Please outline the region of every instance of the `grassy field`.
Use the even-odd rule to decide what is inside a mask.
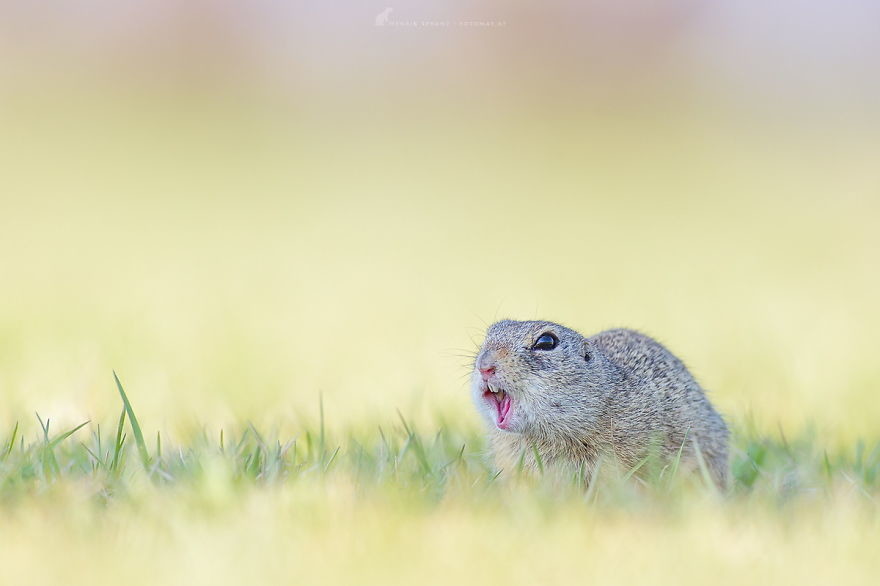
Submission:
[[[649,577],[664,581],[739,583],[743,580],[872,583],[878,570],[880,442],[831,452],[815,433],[763,436],[751,428],[736,431],[733,461],[734,483],[730,494],[719,495],[708,481],[676,473],[675,462],[643,478],[598,473],[589,483],[548,473],[534,477],[517,470],[496,471],[487,463],[478,429],[449,421],[428,432],[416,430],[402,415],[370,432],[328,433],[323,419],[291,438],[248,425],[211,432],[201,428],[184,444],[163,443],[160,432],[148,442],[129,403],[114,426],[86,425],[54,433],[50,421],[39,420],[43,437],[24,439],[14,428],[0,455],[0,497],[2,501],[4,570],[35,584],[128,582],[170,584],[264,582],[446,583],[454,581],[521,584],[578,580],[641,583]]]
[[[638,109],[503,102],[503,108],[417,104],[408,109],[365,103],[349,110],[330,103],[277,104],[257,99],[88,91],[79,86],[6,94],[0,114],[0,268],[4,285],[0,328],[0,582],[36,584],[491,583],[874,583],[880,572],[880,409],[875,332],[880,331],[877,136],[870,126],[843,121],[751,116],[667,105]],[[647,481],[607,477],[588,487],[572,479],[499,473],[489,464],[466,384],[468,361],[487,323],[501,317],[556,319],[585,332],[626,325],[656,336],[687,362],[735,431],[732,494],[717,495],[700,481],[667,471]],[[141,432],[123,409],[113,370],[122,378]]]

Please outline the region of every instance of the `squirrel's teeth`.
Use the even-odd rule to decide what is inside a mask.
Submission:
[[[506,394],[503,389],[498,389],[494,388],[494,385],[490,383],[487,387],[487,391],[498,401],[502,401]]]

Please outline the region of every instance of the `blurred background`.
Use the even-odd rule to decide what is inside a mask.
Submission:
[[[369,425],[400,410],[415,418],[454,417],[477,426],[467,390],[468,360],[488,323],[503,317],[560,320],[586,333],[617,326],[635,327],[657,337],[685,360],[735,426],[748,421],[768,430],[817,427],[833,442],[876,432],[880,416],[876,332],[880,331],[880,233],[880,4],[870,1],[601,0],[536,4],[517,1],[302,2],[199,0],[75,0],[59,3],[0,1],[0,422],[29,421],[34,410],[55,420],[102,420],[119,412],[110,369],[118,371],[147,430],[243,420],[289,422],[316,416],[321,395],[329,425]]]

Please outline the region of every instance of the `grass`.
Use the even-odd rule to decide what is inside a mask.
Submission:
[[[378,425],[373,433],[351,430],[328,436],[321,407],[317,427],[303,427],[294,437],[282,437],[249,424],[211,434],[204,429],[186,444],[163,444],[161,432],[157,431],[155,448],[149,447],[121,381],[113,374],[123,406],[113,434],[107,436],[100,425],[87,421],[53,435],[50,420],[37,416],[43,436],[27,441],[16,423],[5,441],[0,459],[0,496],[6,502],[49,491],[56,484],[83,483],[92,487],[90,498],[100,502],[127,498],[136,478],[155,488],[190,486],[203,482],[206,474],[219,474],[228,490],[236,492],[334,479],[351,485],[358,494],[391,491],[429,506],[443,502],[452,493],[480,501],[487,493],[504,494],[500,487],[523,482],[535,484],[551,502],[562,496],[605,506],[640,506],[669,502],[693,493],[714,494],[706,475],[679,473],[677,460],[665,466],[643,462],[617,476],[601,475],[585,479],[583,475],[560,476],[545,468],[539,457],[538,475],[528,475],[521,469],[496,471],[487,457],[481,430],[470,427],[447,425],[422,433],[398,411],[396,420]],[[830,500],[842,492],[853,495],[874,515],[880,494],[880,442],[861,441],[831,453],[813,430],[789,439],[782,432],[767,436],[747,427],[735,431],[732,455],[733,488],[718,503],[758,500],[779,510],[803,500]],[[633,474],[644,466],[649,474]]]
[[[121,575],[134,584],[240,583],[293,580],[314,583],[447,583],[448,579],[524,585],[539,579],[562,583],[583,576],[602,582],[641,582],[643,571],[657,572],[661,579],[738,584],[743,579],[795,579],[834,578],[847,583],[869,583],[877,568],[875,553],[880,531],[880,442],[859,441],[831,452],[816,432],[763,434],[749,424],[734,431],[732,490],[721,496],[702,475],[647,461],[648,474],[606,473],[607,467],[590,476],[560,475],[547,466],[537,475],[493,469],[485,454],[480,429],[454,423],[420,430],[400,412],[372,429],[327,430],[323,417],[288,437],[248,424],[210,432],[204,427],[179,444],[156,432],[156,446],[148,445],[132,404],[117,378],[122,406],[118,420],[108,427],[90,421],[59,431],[37,414],[42,434],[25,439],[17,422],[5,436],[0,454],[0,517],[5,529],[0,539],[6,569],[24,575],[28,566],[39,562],[43,570],[31,583],[114,583]],[[829,557],[814,557],[818,547]]]

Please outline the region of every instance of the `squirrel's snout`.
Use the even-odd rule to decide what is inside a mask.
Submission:
[[[496,373],[496,364],[493,358],[489,356],[489,352],[483,352],[478,358],[476,366],[482,377],[483,381],[488,381],[491,376]]]

